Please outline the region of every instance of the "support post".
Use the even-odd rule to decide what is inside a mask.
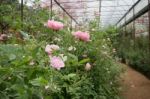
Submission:
[[[53,1],[51,0],[50,7],[50,18],[52,21],[52,15],[53,3],[52,5]]]
[[[125,19],[125,29],[124,34],[125,38],[126,36],[127,32],[126,34],[127,30],[127,26],[126,21],[126,16],[124,17]]]
[[[150,0],[148,0],[148,5],[149,9],[148,7],[149,10],[148,11],[149,23],[149,37],[148,35],[149,41],[149,59],[150,57]]]
[[[71,20],[71,32],[72,30],[72,18]]]
[[[135,18],[135,8],[133,6],[133,19],[134,17],[133,24],[133,35],[134,47],[135,49],[135,31],[136,33],[135,23],[136,19]]]
[[[21,0],[21,23],[22,21],[21,26],[23,29],[23,0]]]
[[[102,0],[99,0],[99,20],[98,25],[100,29],[100,22],[101,18],[100,20],[101,12],[101,6]]]

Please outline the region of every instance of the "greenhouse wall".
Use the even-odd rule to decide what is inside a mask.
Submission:
[[[133,5],[125,15],[118,21],[117,26],[117,27],[121,28],[120,34],[122,34],[122,38],[120,42],[122,42],[122,44],[126,50],[123,52],[122,53],[123,59],[127,61],[128,64],[136,69],[141,72],[142,72],[147,75],[150,76],[150,68],[149,66],[150,62],[149,58],[150,60],[150,5],[149,0],[139,0],[138,2]],[[127,44],[128,42],[128,46]],[[147,54],[144,54],[145,53]]]

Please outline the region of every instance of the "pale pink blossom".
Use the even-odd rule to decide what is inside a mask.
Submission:
[[[36,63],[33,61],[34,60],[30,61],[29,65],[34,65]]]
[[[45,50],[45,52],[49,53],[47,54],[50,55],[55,51],[60,49],[58,45],[57,45],[51,44],[53,45],[46,45]]]
[[[114,49],[113,47],[113,53],[117,52],[116,51],[115,47]]]
[[[88,56],[85,54],[81,56],[85,57],[83,58],[86,58]]]
[[[64,26],[63,23],[56,21],[52,20],[48,20],[47,25],[47,27],[54,30],[58,30],[63,29]]]
[[[92,65],[91,67],[90,63],[87,63],[85,66],[85,70],[87,71],[91,70]]]
[[[110,38],[107,38],[108,41],[110,41]]]
[[[62,40],[60,38],[56,37],[55,36],[54,41],[56,41],[60,42]]]
[[[54,68],[58,70],[59,70],[64,67],[65,67],[65,65],[63,61],[60,57],[52,56],[54,57],[51,57],[50,61],[50,65]]]
[[[48,85],[46,85],[45,87],[46,91],[50,86]]]
[[[94,27],[93,29],[92,27],[92,31],[95,31]]]
[[[5,34],[1,34],[0,37],[0,41],[4,41],[8,39],[8,36]]]
[[[71,46],[68,48],[68,51],[75,51],[77,49],[75,47]]]
[[[74,33],[73,32],[73,36],[76,38],[86,42],[90,41],[90,37],[89,33],[85,32],[78,31]]]

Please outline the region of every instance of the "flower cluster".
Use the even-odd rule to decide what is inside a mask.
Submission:
[[[53,45],[46,45],[45,50],[45,52],[47,52],[50,59],[50,65],[54,68],[58,70],[59,70],[64,67],[65,67],[64,61],[68,60],[67,59],[67,56],[59,55],[61,56],[53,56],[53,52],[58,50],[60,49],[58,45],[57,45],[51,44]],[[63,29],[64,25],[60,22],[59,22],[52,20],[48,20],[48,22],[44,25],[51,29],[56,30],[58,30]],[[90,41],[90,34],[86,32],[76,31],[78,32],[73,33],[73,36],[78,39],[82,41],[86,42]],[[87,71],[91,69],[91,66],[88,62],[85,67],[85,71],[86,69]],[[71,46],[68,48],[68,51],[73,51],[71,50],[75,51],[76,49],[75,47]]]
[[[49,28],[55,30],[59,30],[63,29],[64,26],[63,23],[56,21],[52,20],[48,20],[47,24],[45,25]]]
[[[73,35],[74,37],[81,40],[86,42],[90,41],[90,37],[89,33],[85,32],[77,31],[78,32],[74,32]]]
[[[50,58],[50,65],[54,68],[58,70],[59,70],[64,67],[65,67],[64,61],[61,59],[61,57],[54,56],[52,55],[54,51],[58,50],[61,48],[57,45],[51,44],[53,45],[46,45],[45,50],[45,52],[47,52]]]

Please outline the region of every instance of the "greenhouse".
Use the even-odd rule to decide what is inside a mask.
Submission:
[[[0,0],[0,99],[150,99],[150,0]]]

